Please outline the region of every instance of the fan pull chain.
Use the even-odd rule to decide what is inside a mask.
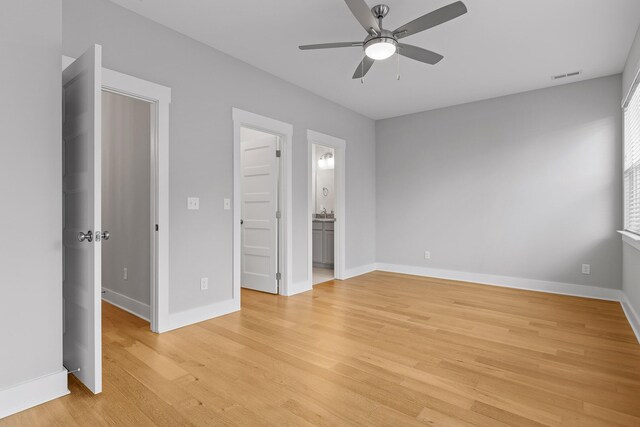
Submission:
[[[401,80],[400,79],[400,58],[399,47],[398,50],[396,54],[397,56],[397,81]]]
[[[362,59],[360,66],[361,64],[361,84],[364,84],[364,74],[363,70],[364,66],[364,61],[365,57],[363,54],[363,61]]]

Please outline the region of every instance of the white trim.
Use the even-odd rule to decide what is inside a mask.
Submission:
[[[623,242],[640,251],[640,235],[625,231],[619,231],[617,232],[621,234]]]
[[[621,292],[621,304],[624,312],[629,322],[638,342],[640,343],[640,315],[636,312],[631,303],[624,292]]]
[[[160,332],[165,332],[205,321],[240,310],[240,301],[239,297],[233,299],[219,302],[205,306],[195,308],[175,313],[171,313],[166,328],[159,331]]]
[[[102,289],[103,290],[102,299],[109,303],[142,319],[149,321],[150,311],[150,305],[146,304],[122,294],[109,289],[103,286]]]
[[[346,225],[346,168],[346,141],[342,139],[311,130],[307,130],[307,234],[308,242],[307,279],[309,283],[313,283],[313,249],[312,232],[313,212],[312,187],[313,179],[312,156],[312,148],[313,144],[330,147],[335,150],[334,161],[335,184],[337,197],[335,201],[334,246],[334,265],[335,279],[344,280],[348,278],[346,272],[346,239],[345,235]]]
[[[346,270],[344,274],[344,280],[348,279],[365,274],[375,271],[377,269],[377,265],[374,263],[375,264],[370,264],[352,268]]]
[[[115,71],[103,68],[102,73],[102,86],[103,90],[136,98],[154,104],[156,129],[156,145],[155,150],[156,162],[155,205],[155,224],[159,224],[159,231],[153,233],[156,245],[155,256],[152,263],[157,267],[157,271],[152,273],[152,278],[156,278],[157,282],[151,286],[150,326],[152,331],[157,332],[166,329],[169,316],[169,173],[169,105],[171,101],[171,88],[154,83]],[[76,59],[62,55],[62,66],[63,70]]]
[[[61,371],[51,374],[1,390],[0,391],[0,419],[60,397],[70,393],[67,386],[68,374],[67,369],[62,369]]]
[[[622,108],[625,109],[628,105],[631,99],[631,97],[639,84],[640,84],[640,60],[636,66],[636,73],[622,101]]]
[[[282,295],[288,296],[292,296],[301,293],[305,292],[310,291],[313,289],[312,283],[311,282],[307,280],[302,280],[304,281],[295,282],[287,289],[287,293]]]
[[[241,177],[240,162],[241,154],[240,127],[246,127],[278,135],[281,143],[281,181],[282,185],[281,198],[282,215],[281,220],[281,244],[280,251],[282,279],[279,291],[280,295],[291,295],[290,285],[293,289],[293,236],[292,183],[293,125],[232,107],[233,133],[233,225],[233,299],[240,301],[241,273],[241,255],[240,228],[241,198],[240,183]]]
[[[405,274],[444,279],[468,282],[503,287],[535,291],[575,296],[614,301],[620,301],[622,291],[617,289],[610,289],[606,288],[574,284],[513,277],[478,273],[473,273],[412,266],[383,263],[377,263],[377,270]]]

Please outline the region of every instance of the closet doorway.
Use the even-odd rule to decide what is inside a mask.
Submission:
[[[102,90],[102,226],[104,230],[102,249],[102,299],[148,322],[151,315],[151,296],[154,280],[154,257],[155,207],[152,187],[155,180],[155,168],[154,107],[151,103],[121,94]]]
[[[103,246],[107,253],[104,264],[112,263],[114,257],[108,255],[115,243],[131,232],[131,238],[141,240],[146,249],[143,254],[149,273],[144,279],[150,295],[146,313],[129,301],[135,299],[116,291],[110,296],[113,304],[146,318],[152,331],[161,332],[171,329],[168,308],[168,141],[170,89],[144,80],[102,68],[102,47],[95,44],[77,59],[62,57],[62,107],[63,269],[63,360],[65,368],[94,393],[102,392],[102,307],[103,289]],[[147,230],[118,231],[112,228],[117,221],[128,221],[127,212],[108,213],[109,204],[118,204],[111,198],[103,199],[103,174],[108,186],[116,188],[134,187],[131,198],[122,197],[123,191],[116,191],[114,196],[126,199],[119,207],[126,211],[134,204],[147,213],[139,226]],[[115,150],[107,145],[103,153],[103,139],[120,137],[130,143],[130,137],[124,138],[125,133],[141,139],[140,148],[148,162],[140,173],[147,176],[140,182],[123,169],[134,153]],[[111,123],[107,118],[103,135],[103,108],[108,116],[118,115],[119,110],[126,110],[124,121]],[[133,126],[135,121],[142,124],[141,129],[122,131],[129,125]],[[130,277],[129,272],[123,268],[121,277]],[[125,179],[117,180],[119,174],[125,175]],[[126,124],[133,116],[140,117]],[[131,100],[144,104],[130,104]],[[145,188],[135,189],[141,183]]]

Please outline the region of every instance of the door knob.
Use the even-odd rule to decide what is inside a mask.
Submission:
[[[77,236],[78,240],[81,242],[85,241],[86,240],[88,242],[92,242],[93,238],[93,234],[91,230],[90,229],[87,233],[79,232]]]
[[[96,231],[96,235],[95,236],[96,242],[98,242],[101,240],[108,240],[110,236],[110,234],[108,231],[104,231],[102,232]]]

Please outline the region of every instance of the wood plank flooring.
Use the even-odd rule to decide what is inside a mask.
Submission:
[[[247,291],[242,292],[242,311],[158,336],[148,331],[148,323],[110,305],[103,304],[104,392],[94,397],[71,377],[70,395],[2,420],[0,426],[97,425],[358,425],[529,426],[552,425],[583,426],[640,425],[640,347],[618,303],[386,273],[376,272],[344,281],[329,282],[315,287],[313,291],[288,298]]]

